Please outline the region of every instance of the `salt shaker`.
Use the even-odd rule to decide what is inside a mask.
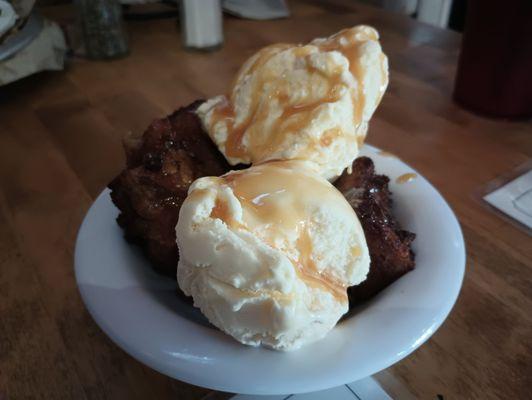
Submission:
[[[220,0],[181,0],[181,26],[184,46],[187,48],[198,49],[207,51],[217,49],[223,44],[222,17],[222,12]]]

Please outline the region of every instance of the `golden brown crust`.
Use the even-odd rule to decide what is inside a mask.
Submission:
[[[361,284],[348,289],[350,304],[354,304],[372,297],[406,273],[415,267],[414,254],[410,246],[415,238],[415,234],[399,228],[391,210],[392,202],[391,193],[388,188],[389,178],[383,175],[376,175],[372,160],[367,157],[359,157],[353,163],[351,174],[344,173],[334,184],[341,191],[353,208],[358,216],[364,231],[370,254],[371,260],[370,271],[366,280]]]
[[[157,270],[162,273],[175,277],[178,257],[178,252],[175,239],[175,229],[181,205],[185,198],[190,184],[201,176],[218,176],[229,171],[230,167],[202,128],[201,123],[194,111],[203,101],[196,101],[190,105],[180,109],[167,117],[154,121],[140,138],[128,138],[124,144],[128,166],[109,185],[113,202],[121,211],[117,221],[124,230],[126,238],[130,241],[141,245]]]
[[[117,221],[124,230],[127,239],[143,248],[157,271],[175,278],[179,254],[175,239],[175,229],[181,205],[192,182],[201,176],[219,176],[232,169],[205,132],[195,111],[202,101],[197,101],[186,107],[182,108],[165,118],[154,121],[140,138],[128,138],[124,143],[128,166],[110,184],[112,200],[120,211]],[[360,157],[354,161],[352,174],[345,173],[334,183],[353,207],[362,224],[371,256],[370,272],[366,281],[348,290],[350,303],[354,304],[370,298],[414,267],[414,255],[410,246],[416,235],[412,233],[399,229],[391,211],[391,194],[388,188],[389,179],[383,175],[376,175],[372,160],[366,157]]]

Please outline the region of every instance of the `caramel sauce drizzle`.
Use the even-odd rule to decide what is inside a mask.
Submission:
[[[342,134],[342,132],[340,128],[333,128],[328,130],[323,133],[320,139],[320,144],[325,147],[330,146],[334,139]]]
[[[378,154],[384,157],[396,158],[398,157],[394,154],[386,151],[382,151],[382,150],[378,152]]]
[[[217,198],[214,206],[210,213],[210,217],[214,219],[220,219],[228,225],[234,228],[241,225],[235,221],[231,216],[228,207],[227,203],[218,198]]]
[[[296,270],[301,279],[306,282],[308,286],[329,291],[339,302],[347,302],[347,288],[342,283],[327,275],[319,272],[315,263],[312,257],[312,244],[309,232],[308,227],[303,227],[296,245],[299,252],[299,260],[293,260],[296,267]]]
[[[354,106],[354,123],[357,127],[362,121],[366,99],[364,93],[363,79],[365,72],[360,60],[360,46],[367,40],[378,40],[376,35],[365,36],[360,40],[351,29],[345,29],[325,41],[305,46],[296,46],[289,44],[279,44],[266,47],[259,51],[253,61],[244,64],[230,90],[231,96],[226,96],[229,100],[214,109],[210,121],[210,131],[219,121],[226,121],[228,129],[228,136],[225,146],[225,154],[232,158],[239,158],[253,162],[261,161],[284,141],[287,134],[294,134],[308,126],[316,109],[321,105],[338,101],[346,85],[342,80],[340,67],[331,76],[323,77],[327,80],[328,88],[326,95],[316,101],[293,105],[288,103],[290,98],[285,77],[275,75],[261,69],[271,58],[280,52],[289,48],[295,48],[296,56],[307,57],[316,46],[322,51],[340,51],[349,61],[349,69],[359,85],[355,88],[350,88]],[[247,119],[236,124],[233,106],[236,86],[240,76],[249,76],[258,73],[251,89],[252,97]],[[283,111],[272,126],[265,129],[253,129],[257,124],[259,128],[264,128],[261,124],[269,115],[271,102],[277,102]],[[381,98],[387,82],[387,76],[384,68],[385,56],[381,53],[381,71],[383,82],[380,95]],[[263,102],[263,91],[264,87],[274,87],[273,93]],[[357,136],[358,145],[361,146],[364,140],[364,136]],[[309,73],[323,75],[320,71],[309,68]],[[245,135],[248,142],[246,147],[243,143]]]
[[[416,178],[417,178],[418,175],[415,173],[406,173],[396,178],[396,183],[403,184],[408,182]]]
[[[233,172],[222,177],[226,184],[230,186],[243,208],[243,224],[233,220],[226,203],[218,198],[211,212],[211,217],[220,219],[232,227],[255,232],[266,243],[276,249],[276,238],[282,237],[288,233],[297,232],[296,249],[299,257],[291,259],[297,274],[308,286],[322,289],[328,291],[340,302],[347,302],[346,286],[325,272],[319,272],[313,257],[313,248],[310,233],[311,222],[308,218],[309,198],[313,201],[335,201],[333,197],[342,196],[326,183],[298,172],[296,168],[292,169],[289,162],[271,162],[266,166],[256,166],[249,170]],[[355,254],[361,250],[354,247],[351,251]]]

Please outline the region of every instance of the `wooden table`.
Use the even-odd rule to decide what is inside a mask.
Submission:
[[[107,62],[72,61],[64,72],[42,74],[1,89],[0,120],[0,398],[85,399],[177,399],[223,398],[227,395],[188,385],[162,375],[137,362],[112,343],[94,323],[81,302],[73,276],[73,251],[77,230],[91,202],[125,164],[120,140],[127,131],[142,131],[151,120],[195,99],[223,93],[240,64],[261,46],[276,42],[303,42],[361,23],[373,25],[381,32],[383,48],[390,58],[391,84],[370,126],[368,142],[400,156],[429,179],[444,195],[460,219],[467,243],[468,261],[464,286],[453,312],[437,333],[421,349],[377,377],[398,398],[407,398],[407,392],[422,399],[466,399],[532,398],[532,242],[527,233],[495,214],[479,200],[478,194],[489,181],[510,172],[530,159],[532,152],[532,127],[530,123],[487,120],[465,111],[450,101],[460,42],[460,35],[421,24],[409,18],[358,5],[355,1],[306,1],[290,2],[294,16],[286,20],[260,22],[226,18],[224,49],[210,54],[184,52],[174,20],[127,23],[131,41],[131,56],[122,60]],[[62,8],[49,7],[44,13],[69,22],[71,13]]]

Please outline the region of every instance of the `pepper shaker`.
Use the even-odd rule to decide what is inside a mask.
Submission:
[[[77,0],[77,5],[81,16],[81,20],[83,35],[87,57],[93,59],[109,59],[118,58],[127,55],[129,51],[127,38],[124,30],[122,16],[122,11],[120,3],[116,0]]]

